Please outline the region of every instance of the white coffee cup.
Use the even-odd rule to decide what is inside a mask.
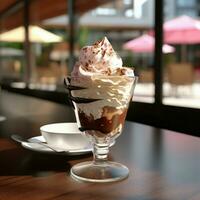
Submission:
[[[76,123],[55,123],[53,124],[48,124],[41,127],[40,128],[41,133],[42,135],[45,139],[48,145],[55,148],[65,150],[76,150],[83,149],[89,145],[89,138],[80,132]]]

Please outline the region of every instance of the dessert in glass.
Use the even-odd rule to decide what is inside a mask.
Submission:
[[[65,77],[65,84],[68,91],[68,96],[74,109],[77,122],[79,129],[90,138],[93,145],[93,161],[85,162],[74,165],[71,169],[71,176],[79,180],[94,182],[109,182],[121,180],[128,177],[129,171],[127,167],[119,163],[108,160],[109,147],[121,133],[125,120],[130,100],[131,101],[134,89],[137,79],[132,68],[122,66],[122,60],[113,49],[106,37],[99,41],[94,44],[95,45],[83,47],[80,52],[79,58],[74,67],[70,77]]]

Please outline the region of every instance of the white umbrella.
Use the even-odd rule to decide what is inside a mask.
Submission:
[[[30,25],[29,28],[29,41],[32,43],[44,43],[61,42],[63,38],[50,32],[37,26],[34,26]],[[0,41],[11,42],[24,42],[25,40],[25,31],[24,27],[19,27],[0,34]],[[32,59],[30,66],[31,69],[33,65],[33,70],[34,68],[35,64],[35,58],[34,53],[31,53],[31,61]]]
[[[29,26],[29,36],[30,42],[37,43],[47,43],[56,42],[60,42],[62,41],[62,37],[55,35],[55,34],[48,31],[37,26]],[[0,41],[13,42],[23,42],[25,39],[25,31],[24,27],[20,27],[13,29],[9,31],[5,32],[1,34],[0,35]]]

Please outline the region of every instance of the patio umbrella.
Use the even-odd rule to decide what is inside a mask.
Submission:
[[[196,44],[200,43],[200,21],[192,18],[188,16],[184,15],[183,15],[168,21],[164,23],[164,41],[171,44],[178,44],[182,45],[181,48],[181,60],[184,61],[186,60],[187,56],[186,49],[186,45],[191,44]]]
[[[166,43],[175,44],[193,44],[200,43],[200,20],[197,20],[185,15],[183,15],[168,21],[164,23],[164,40]]]
[[[125,49],[130,50],[136,53],[150,53],[154,51],[155,41],[154,37],[147,34],[145,34],[141,36],[129,41],[123,45],[124,50]],[[162,47],[163,54],[164,53],[171,53],[175,51],[175,48],[169,45],[165,44]],[[142,63],[144,64],[146,63],[145,60],[142,59]]]
[[[154,51],[155,40],[154,37],[147,34],[145,34],[141,36],[130,41],[129,41],[123,45],[123,48],[129,50],[130,50],[136,53],[149,53]],[[164,44],[162,48],[164,54],[165,53],[171,53],[175,51],[175,48],[169,45],[165,44]]]
[[[61,42],[62,40],[62,38],[61,37],[50,32],[37,26],[34,26],[30,25],[29,28],[29,39],[31,43],[46,43]],[[19,27],[0,34],[0,41],[11,42],[24,42],[25,38],[25,31],[24,27]],[[33,70],[33,74],[34,74],[35,62],[35,56],[33,52],[31,52],[31,58],[30,69]],[[31,47],[31,51],[33,50]]]
[[[37,26],[29,26],[29,34],[30,42],[37,43],[43,43],[58,42],[62,41],[62,39],[61,37],[54,34],[48,31]],[[9,31],[5,32],[1,34],[0,35],[0,41],[13,42],[23,42],[25,39],[25,31],[24,27],[20,27],[13,29]]]

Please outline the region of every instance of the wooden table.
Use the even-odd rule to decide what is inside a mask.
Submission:
[[[84,161],[92,159],[92,155],[74,156],[49,155],[30,151],[21,147],[10,139],[11,134],[16,133],[24,136],[28,138],[40,134],[39,127],[44,124],[56,122],[64,122],[75,121],[72,109],[68,107],[54,103],[14,94],[6,92],[2,92],[0,98],[0,114],[6,116],[7,120],[0,123],[0,200],[21,200],[25,199],[32,200],[62,200],[66,199],[73,200],[94,200],[114,199],[117,200],[200,200],[200,139],[198,138],[167,130],[158,129],[153,127],[131,122],[126,122],[123,133],[118,139],[116,144],[111,148],[110,159],[125,164],[130,170],[130,174],[129,178],[119,182],[111,183],[91,183],[79,182],[71,178],[69,174],[70,167],[75,164]]]

